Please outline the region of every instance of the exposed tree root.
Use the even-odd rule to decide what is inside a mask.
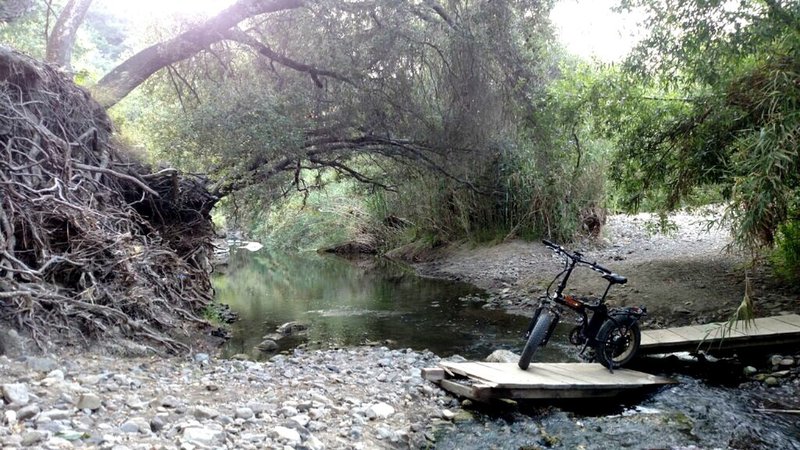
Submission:
[[[0,46],[0,320],[29,333],[41,345],[51,340],[82,338],[85,342],[104,336],[120,334],[173,352],[187,349],[177,338],[194,324],[204,323],[197,313],[212,301],[208,256],[213,235],[209,213],[216,199],[207,193],[206,180],[196,177],[185,177],[170,169],[154,173],[119,150],[111,138],[112,128],[106,113],[88,94],[52,68]]]

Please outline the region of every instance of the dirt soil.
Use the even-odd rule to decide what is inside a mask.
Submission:
[[[755,269],[747,269],[749,257],[729,248],[730,238],[728,229],[708,228],[708,222],[718,215],[720,210],[709,209],[701,213],[679,213],[669,217],[674,230],[666,234],[653,233],[654,217],[648,214],[610,216],[600,238],[566,245],[568,249],[582,251],[588,259],[628,278],[627,285],[613,287],[608,302],[613,305],[645,305],[649,313],[645,326],[658,327],[728,320],[742,301],[748,279],[757,317],[800,311],[800,289],[772,276],[770,267],[763,265]],[[516,240],[493,246],[475,247],[467,244],[438,251],[430,262],[415,263],[419,274],[470,282],[488,291],[491,305],[515,313],[530,314],[537,298],[561,269],[562,261],[541,243]],[[583,269],[575,272],[568,285],[568,291],[581,295],[601,295],[607,283],[591,270]]]

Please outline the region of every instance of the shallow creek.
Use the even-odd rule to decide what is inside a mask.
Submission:
[[[394,348],[428,349],[443,357],[458,355],[471,359],[482,359],[497,348],[520,352],[527,318],[482,308],[481,292],[470,285],[417,277],[411,270],[383,259],[350,261],[335,257],[312,254],[275,254],[263,250],[258,252],[235,251],[226,270],[214,279],[218,299],[240,314],[225,352],[228,356],[243,352],[258,357],[257,345],[283,323],[296,321],[309,327],[305,332],[276,340],[281,351],[296,347],[323,348],[379,343]],[[640,363],[640,369],[676,378],[680,384],[641,396],[610,401],[589,401],[549,405],[532,403],[468,408],[473,419],[440,428],[434,447],[450,449],[469,448],[658,448],[800,449],[800,422],[793,416],[762,413],[755,410],[793,402],[797,386],[739,388],[741,366],[723,364],[687,364],[668,361]],[[540,361],[577,361],[574,350],[566,344],[569,327],[565,325],[536,359]]]

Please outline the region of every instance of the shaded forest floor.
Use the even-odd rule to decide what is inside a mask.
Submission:
[[[613,288],[609,296],[610,303],[616,305],[645,305],[650,313],[645,325],[653,326],[682,325],[727,320],[742,301],[746,284],[750,284],[756,316],[764,316],[800,311],[800,288],[774,277],[768,265],[748,269],[749,257],[729,248],[730,238],[728,230],[706,226],[718,211],[709,210],[702,213],[682,213],[671,216],[672,230],[665,234],[653,233],[652,218],[649,214],[610,216],[599,241],[586,241],[565,246],[570,249],[583,251],[587,258],[629,278],[627,285]],[[560,259],[541,243],[516,240],[493,246],[477,247],[469,245],[453,246],[428,256],[427,261],[414,264],[421,275],[466,281],[488,290],[492,305],[514,313],[529,314],[538,297],[562,267]],[[583,295],[601,295],[607,283],[591,270],[583,269],[575,272],[568,285],[568,290]]]

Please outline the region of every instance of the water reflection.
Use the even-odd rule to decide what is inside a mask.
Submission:
[[[477,289],[467,284],[420,278],[403,266],[381,259],[349,261],[337,257],[312,254],[280,254],[263,251],[253,253],[235,250],[225,274],[218,275],[214,280],[218,300],[229,305],[240,314],[241,320],[234,325],[234,338],[228,343],[227,354],[246,353],[254,355],[253,348],[284,322],[298,321],[310,326],[305,335],[277,340],[281,351],[302,344],[317,347],[358,345],[373,342],[393,341],[389,346],[401,348],[429,349],[442,356],[458,354],[468,358],[482,358],[500,347],[519,352],[523,344],[521,334],[527,323],[526,318],[483,309],[481,303],[462,300],[464,296],[480,294]],[[565,336],[557,336],[551,348],[545,350],[537,360],[563,360],[567,357],[558,343],[567,341]]]

